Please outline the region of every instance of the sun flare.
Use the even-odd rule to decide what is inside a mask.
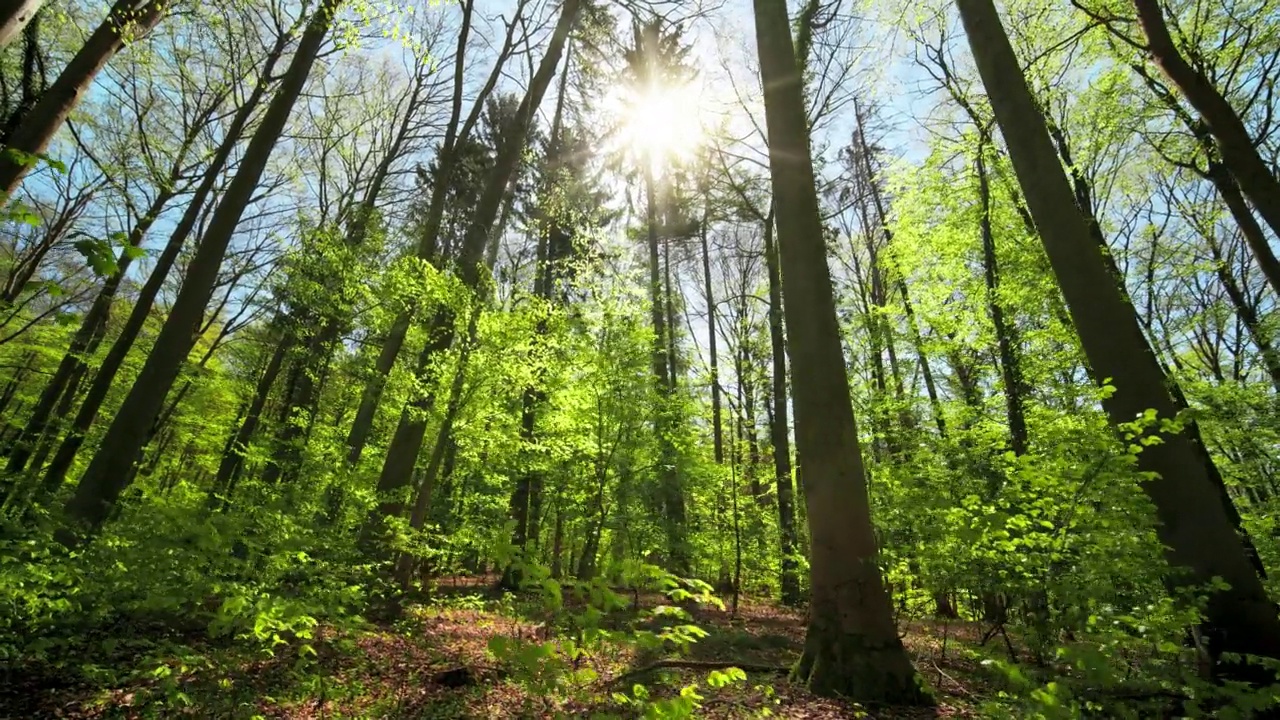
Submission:
[[[701,89],[695,81],[681,85],[654,86],[639,93],[632,92],[617,101],[618,127],[615,142],[622,151],[632,154],[639,163],[647,161],[659,175],[669,164],[690,159],[703,141],[705,134],[702,107]]]

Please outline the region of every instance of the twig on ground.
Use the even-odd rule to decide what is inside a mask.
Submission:
[[[965,696],[972,697],[972,694],[966,687],[953,677],[942,670],[940,666],[935,662],[930,661],[934,669],[938,674],[940,678],[944,678],[949,681]]]

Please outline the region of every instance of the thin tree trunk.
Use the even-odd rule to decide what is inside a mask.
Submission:
[[[764,235],[765,244],[764,249],[768,274],[768,291],[769,307],[768,316],[772,366],[772,409],[770,421],[770,438],[772,446],[779,522],[781,561],[780,589],[781,601],[787,605],[798,605],[801,601],[796,539],[797,535],[790,451],[786,351],[783,325],[782,286],[778,254],[773,238],[772,228],[775,214],[771,210]]]
[[[672,282],[670,251],[671,242],[668,237],[663,244],[664,295],[666,319],[666,333],[669,388],[672,397],[676,394],[679,384],[679,362],[676,329],[674,295],[675,289]]]
[[[784,308],[792,367],[797,450],[803,459],[805,492],[811,539],[811,601],[805,650],[794,674],[811,689],[823,695],[842,695],[858,702],[917,704],[929,702],[898,635],[881,574],[856,426],[854,421],[831,280],[827,264],[800,77],[792,45],[784,0],[753,0],[768,134],[772,183],[776,205],[782,279],[786,294]]]
[[[652,169],[646,162],[644,181],[646,204],[646,224],[649,270],[649,292],[651,319],[654,335],[652,353],[652,363],[654,378],[660,393],[665,396],[671,385],[669,374],[670,369],[667,354],[667,334],[661,259],[655,179]]]
[[[983,157],[986,143],[980,141],[975,158],[975,171],[978,181],[981,235],[982,239],[984,274],[989,310],[996,336],[1006,403],[1006,410],[1010,436],[1010,448],[1015,455],[1022,456],[1028,452],[1028,434],[1025,421],[1024,404],[1025,393],[1017,346],[1016,330],[1005,319],[1003,305],[999,296],[1000,288],[999,271],[991,219],[991,196],[989,182]]]
[[[1136,312],[1116,285],[1100,255],[1057,158],[1043,117],[1037,109],[992,0],[957,0],[974,58],[1009,149],[1015,170],[1090,364],[1100,377],[1110,378],[1115,389],[1102,404],[1114,423],[1126,423],[1152,409],[1163,419],[1172,419],[1180,409],[1140,328]],[[1165,579],[1173,588],[1209,586],[1215,577],[1225,580],[1229,588],[1210,591],[1202,630],[1211,640],[1210,650],[1215,661],[1224,652],[1280,658],[1280,622],[1215,483],[1216,467],[1187,431],[1158,433],[1164,441],[1144,448],[1138,458],[1139,469],[1152,475],[1142,486],[1155,506],[1159,523],[1157,531],[1171,566],[1191,572],[1171,572]]]
[[[564,539],[564,520],[563,501],[558,494],[555,499],[555,521],[553,534],[550,569],[551,578],[559,580],[563,574],[562,562]]]
[[[708,239],[708,201],[704,201],[704,211],[699,233],[704,286],[704,294],[708,315],[709,366],[712,404],[712,421],[714,457],[716,464],[723,464],[724,458],[722,404],[718,358],[717,316],[714,291],[712,280]]]
[[[747,481],[753,501],[759,502],[763,495],[758,473],[761,458],[757,428],[756,402],[757,392],[755,385],[756,370],[755,365],[755,358],[751,351],[750,341],[748,340],[740,346],[739,382],[741,389],[742,422],[741,427],[742,437],[747,447],[747,457],[741,472]]]

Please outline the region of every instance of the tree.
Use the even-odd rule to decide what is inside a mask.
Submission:
[[[1206,76],[1195,68],[1183,55],[1171,35],[1159,0],[1133,0],[1139,25],[1147,39],[1147,50],[1154,61],[1200,115],[1215,140],[1222,162],[1274,232],[1280,233],[1280,180],[1260,155],[1239,114]]]
[[[527,0],[521,0],[512,18],[507,24],[504,40],[485,83],[477,94],[466,116],[462,115],[467,51],[473,17],[474,2],[464,2],[462,22],[454,57],[454,70],[449,119],[434,161],[436,175],[416,249],[416,256],[424,261],[442,266],[441,230],[449,192],[461,152],[470,145],[474,130],[506,64],[516,49],[516,29],[521,23]],[[385,384],[407,337],[414,312],[407,307],[397,315],[384,339],[374,372],[366,383],[357,412],[347,438],[348,462],[355,465],[363,454]]]
[[[777,0],[754,0],[755,23],[770,149],[770,166],[776,207],[785,314],[792,368],[797,451],[802,457],[811,542],[810,613],[804,653],[794,673],[817,693],[844,695],[860,701],[914,704],[927,700],[898,636],[879,569],[859,443],[851,406],[825,252],[799,74],[790,36],[785,4]]]
[[[1146,476],[1143,487],[1155,507],[1160,522],[1158,532],[1171,568],[1166,580],[1172,588],[1207,586],[1217,576],[1230,586],[1210,592],[1201,634],[1209,639],[1209,653],[1216,664],[1222,653],[1244,653],[1275,658],[1280,651],[1280,622],[1230,518],[1228,509],[1216,484],[1214,463],[1176,421],[1179,409],[1141,329],[1134,310],[1115,283],[1075,202],[1050,140],[1049,131],[1034,102],[992,2],[988,0],[961,0],[958,5],[974,57],[1023,192],[1093,371],[1115,386],[1102,401],[1113,424],[1123,427],[1153,412],[1154,425],[1136,434],[1153,439],[1139,453],[1138,466]]]
[[[275,82],[273,75],[275,66],[282,56],[290,40],[290,32],[282,27],[264,58],[254,85],[237,109],[226,128],[224,136],[209,162],[182,216],[176,224],[140,292],[123,327],[98,368],[74,418],[70,429],[57,448],[41,482],[44,495],[51,494],[62,485],[121,368],[143,329],[165,282],[191,234],[195,231],[222,175],[261,103]]]
[[[648,148],[637,161],[641,164],[645,214],[645,224],[649,269],[649,302],[654,335],[652,364],[656,392],[660,398],[654,425],[662,451],[659,469],[663,512],[665,516],[668,554],[677,569],[688,567],[685,500],[674,442],[673,398],[676,388],[674,324],[671,320],[670,306],[673,301],[664,285],[664,265],[661,254],[664,216],[669,209],[670,187],[668,178],[659,178],[669,160]],[[686,83],[691,72],[684,59],[689,49],[683,46],[680,28],[666,29],[663,18],[655,18],[645,23],[633,20],[633,43],[626,53],[626,80],[632,95],[630,102],[640,104],[648,102],[664,87]]]

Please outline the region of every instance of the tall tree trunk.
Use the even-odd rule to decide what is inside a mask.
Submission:
[[[771,210],[767,220],[768,226],[764,232],[766,265],[768,273],[769,327],[772,365],[770,437],[772,447],[779,522],[781,561],[780,587],[781,601],[787,605],[799,605],[802,600],[798,573],[797,536],[790,451],[786,353],[783,323],[782,286],[778,254],[772,231],[774,214]]]
[[[1148,40],[1148,49],[1154,61],[1201,116],[1217,143],[1222,159],[1241,189],[1275,233],[1280,235],[1280,182],[1260,153],[1240,116],[1207,76],[1187,61],[1171,36],[1159,0],[1133,0],[1139,23]]]
[[[666,330],[668,377],[670,385],[670,393],[674,396],[678,389],[679,383],[679,362],[676,327],[674,295],[676,288],[673,287],[670,254],[671,241],[668,237],[663,243],[664,299],[666,318]]]
[[[45,0],[12,0],[4,8],[0,8],[0,49],[4,48],[16,39],[22,32],[25,26],[36,16]]]
[[[656,391],[659,399],[655,424],[659,447],[659,477],[670,568],[678,574],[687,571],[688,560],[684,534],[684,501],[674,441],[671,435],[675,430],[671,404],[674,375],[670,350],[674,346],[668,341],[673,328],[668,327],[662,258],[660,254],[658,192],[652,166],[646,157],[644,181],[646,201],[646,218],[649,262],[649,293],[652,326],[654,331],[652,362]]]
[[[1000,277],[993,230],[991,220],[991,197],[989,181],[983,156],[987,144],[980,140],[976,153],[974,164],[978,182],[980,224],[983,252],[984,280],[986,286],[989,311],[995,332],[1006,401],[1006,411],[1010,437],[1010,448],[1015,455],[1022,456],[1028,452],[1028,435],[1025,421],[1024,404],[1025,389],[1018,355],[1019,351],[1015,328],[1006,320],[1000,295]]]
[[[741,432],[747,448],[747,456],[742,468],[742,474],[748,485],[753,500],[759,502],[763,495],[758,470],[761,460],[756,409],[757,389],[755,383],[757,373],[755,365],[756,359],[753,354],[750,338],[744,331],[744,343],[740,346],[739,383],[741,390],[741,405],[742,413]]]
[[[756,34],[764,93],[773,191],[776,203],[782,279],[786,294],[784,308],[792,369],[797,451],[803,458],[805,492],[811,539],[811,600],[805,649],[795,675],[819,694],[845,696],[855,701],[913,704],[929,702],[898,635],[877,561],[878,554],[831,284],[810,149],[804,100],[784,0],[754,0]]]
[[[551,552],[550,573],[552,578],[558,580],[563,576],[564,526],[564,517],[563,500],[558,493],[554,499],[554,507],[555,519]]]
[[[189,268],[177,298],[140,373],[66,507],[68,517],[94,530],[102,524],[125,486],[127,475],[144,440],[148,426],[155,417],[195,341],[210,295],[230,241],[267,164],[270,155],[303,88],[342,0],[326,0],[310,19],[280,85],[246,150],[243,160],[212,217]],[[73,542],[74,535],[63,532],[60,539]]]
[[[24,116],[20,125],[9,135],[6,146],[0,154],[0,204],[13,195],[29,170],[33,167],[38,156],[45,151],[55,135],[86,93],[91,82],[127,41],[143,37],[161,20],[170,4],[161,0],[117,0],[106,17],[36,103]]]
[[[646,224],[649,270],[649,296],[652,327],[654,335],[652,353],[652,364],[655,381],[660,394],[665,396],[671,385],[669,376],[670,368],[667,352],[668,347],[662,269],[657,201],[656,182],[652,167],[646,162],[644,181],[646,204]]]
[[[958,5],[975,61],[1010,153],[1014,168],[1091,366],[1101,377],[1110,378],[1115,388],[1103,404],[1113,423],[1127,423],[1151,409],[1162,418],[1173,418],[1180,409],[1140,328],[1136,312],[1117,286],[1099,252],[1054,150],[1047,126],[1036,106],[992,0],[958,0]],[[1163,441],[1144,448],[1138,457],[1138,468],[1153,475],[1142,486],[1155,506],[1159,523],[1157,532],[1172,568],[1165,580],[1173,587],[1206,587],[1217,577],[1230,586],[1209,593],[1202,633],[1209,637],[1214,661],[1224,652],[1280,658],[1280,622],[1215,483],[1216,467],[1187,431],[1159,434]]]
[[[712,422],[714,457],[716,464],[724,464],[724,450],[722,401],[719,370],[716,302],[712,280],[708,238],[709,200],[704,199],[704,209],[699,231],[704,288],[704,296],[707,308],[709,365],[712,405]]]
[[[104,358],[90,386],[68,433],[59,446],[42,481],[43,492],[50,495],[62,484],[123,363],[149,317],[153,305],[184,244],[194,229],[248,123],[274,81],[274,69],[289,42],[289,35],[281,33],[268,53],[253,89],[236,112],[226,130],[226,134],[209,164],[183,215],[179,220],[141,290],[121,331]]]

